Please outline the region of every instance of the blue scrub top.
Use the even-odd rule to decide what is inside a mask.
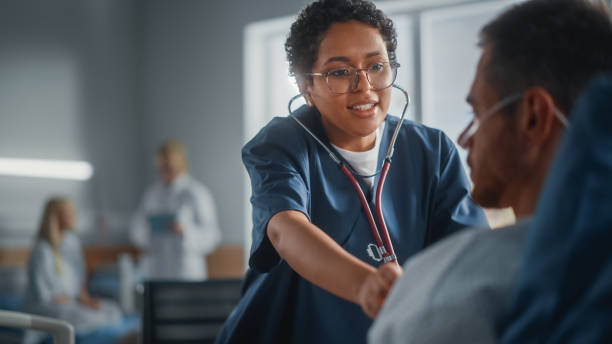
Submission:
[[[277,117],[267,124],[242,150],[243,161],[251,178],[253,214],[252,246],[243,297],[226,322],[216,343],[365,343],[367,331],[372,322],[358,305],[337,297],[302,278],[279,256],[266,235],[267,223],[274,214],[286,210],[296,210],[301,212],[351,254],[374,266],[382,264],[368,255],[367,246],[375,242],[365,214],[351,182],[312,137],[290,117]],[[413,255],[439,239],[466,226],[488,226],[484,214],[471,200],[468,181],[455,146],[441,131],[405,120],[399,133],[392,162],[382,194],[383,211],[391,239],[400,264]],[[330,144],[321,122],[321,115],[316,109],[303,106],[293,113],[342,159]],[[378,160],[381,167],[395,127],[399,119],[388,115],[381,143]],[[373,210],[375,190],[370,190],[365,182],[359,181]]]

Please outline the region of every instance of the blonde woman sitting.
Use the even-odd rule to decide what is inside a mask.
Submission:
[[[28,285],[25,296],[25,308],[27,312],[60,319],[67,321],[74,326],[76,334],[89,332],[110,325],[115,325],[121,322],[122,315],[118,305],[108,300],[91,298],[85,288],[85,265],[80,241],[74,233],[76,221],[76,215],[73,203],[68,199],[57,198],[49,200],[45,207],[37,239],[31,252],[28,264]]]

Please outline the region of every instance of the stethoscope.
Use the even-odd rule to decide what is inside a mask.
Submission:
[[[297,99],[304,96],[299,94],[291,98],[288,105],[289,115],[292,118],[311,136],[312,136],[319,145],[324,148],[332,160],[338,165],[341,170],[348,178],[355,189],[360,199],[364,211],[367,217],[374,238],[376,242],[378,251],[381,256],[384,263],[391,262],[397,263],[397,258],[394,251],[383,215],[381,205],[381,197],[383,188],[388,171],[391,164],[391,158],[393,154],[395,142],[406,113],[410,100],[408,93],[402,88],[395,84],[391,85],[400,91],[404,94],[406,101],[401,117],[396,126],[381,170],[369,176],[362,176],[355,172],[351,172],[352,167],[341,160],[305,125],[293,114],[291,107],[292,103]],[[372,177],[377,175],[380,172],[380,177],[377,185],[376,196],[376,211],[378,219],[382,232],[382,239],[373,215],[362,189],[353,174],[355,174],[361,177]]]

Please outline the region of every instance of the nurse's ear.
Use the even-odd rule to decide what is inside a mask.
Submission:
[[[305,80],[303,77],[296,77],[296,81],[298,85],[300,92],[303,96],[305,100],[307,106],[312,107],[313,103],[312,98],[310,94],[310,84],[309,80]]]

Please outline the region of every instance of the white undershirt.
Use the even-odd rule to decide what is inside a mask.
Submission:
[[[331,144],[359,175],[373,175],[377,170],[378,155],[383,131],[385,125],[384,121],[379,127],[376,132],[375,144],[373,148],[367,151],[361,152],[355,152],[343,149]],[[369,186],[371,190],[373,187],[375,176],[367,178],[362,178]]]

